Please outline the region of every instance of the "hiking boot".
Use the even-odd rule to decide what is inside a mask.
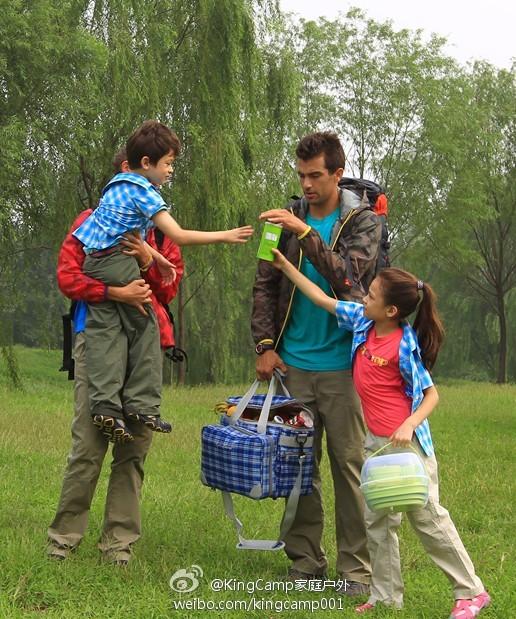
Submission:
[[[97,426],[102,433],[110,442],[117,443],[126,443],[134,440],[133,436],[127,429],[125,422],[121,419],[103,415],[93,415],[93,422],[96,427]]]
[[[350,597],[355,597],[369,595],[370,591],[370,586],[367,584],[355,581],[347,580],[341,578],[342,584],[335,588],[336,593]]]
[[[309,573],[303,572],[293,567],[290,567],[286,578],[286,582],[308,581],[315,580],[321,580],[321,581],[326,579],[326,573],[320,574]]]
[[[146,415],[139,413],[126,413],[126,417],[132,421],[136,421],[144,424],[151,430],[155,432],[166,433],[170,433],[172,429],[171,424],[163,420],[162,420],[160,416],[150,415]]]

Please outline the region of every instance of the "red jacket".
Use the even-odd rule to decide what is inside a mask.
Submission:
[[[92,303],[105,301],[107,292],[107,285],[84,274],[82,269],[85,257],[82,244],[71,234],[93,211],[88,208],[77,217],[64,240],[59,253],[57,268],[57,279],[59,288],[64,295],[73,300],[80,300]],[[164,257],[175,265],[177,275],[173,284],[165,285],[155,263],[142,275],[153,291],[152,304],[159,324],[161,348],[167,348],[175,344],[173,327],[165,307],[176,296],[179,284],[184,271],[184,265],[179,247],[165,236],[161,247],[158,249],[153,230],[151,230],[146,240],[151,246],[159,251]]]

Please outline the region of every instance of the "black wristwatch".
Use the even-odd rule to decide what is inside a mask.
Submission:
[[[268,350],[274,350],[274,344],[271,342],[261,342],[256,345],[255,350],[255,351],[257,355],[261,355]]]

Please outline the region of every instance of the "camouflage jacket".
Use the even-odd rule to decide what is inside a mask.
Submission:
[[[340,190],[340,216],[331,233],[331,241],[329,246],[323,241],[317,231],[313,229],[302,239],[298,240],[296,234],[284,229],[281,236],[279,248],[289,261],[299,269],[304,253],[314,266],[328,281],[336,298],[361,302],[375,274],[377,257],[381,232],[381,225],[378,218],[370,208],[366,200],[362,200],[347,189]],[[272,339],[277,347],[288,321],[295,287],[286,276],[269,262],[260,259],[253,289],[253,304],[251,326],[253,338],[256,343],[266,339]],[[304,198],[290,203],[287,208],[304,221],[308,211],[308,204]]]

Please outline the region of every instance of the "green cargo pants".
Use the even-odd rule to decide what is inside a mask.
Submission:
[[[90,410],[92,417],[97,414],[123,418],[125,413],[138,413],[158,416],[161,397],[162,373],[161,353],[157,320],[151,306],[146,306],[147,316],[142,315],[135,307],[122,303],[107,301],[89,305],[86,326],[86,364],[88,368]],[[141,277],[137,262],[133,257],[122,254],[120,249],[108,255],[85,257],[84,273],[109,285],[124,285]],[[120,361],[127,341],[128,347],[126,371],[122,371]]]
[[[365,428],[360,403],[352,382],[351,370],[310,372],[288,366],[286,385],[292,395],[304,403],[315,414],[314,462],[313,493],[300,498],[295,520],[285,539],[285,551],[295,569],[305,573],[323,575],[329,567],[325,553],[321,545],[322,539],[324,516],[321,492],[320,464],[322,453],[322,438],[325,431],[334,489],[337,551],[337,573],[345,579],[366,584],[370,579],[370,566],[364,518],[364,501],[360,488],[360,473],[364,458],[363,451]]]
[[[104,458],[109,445],[108,441],[92,423],[89,406],[84,333],[79,333],[76,337],[74,352],[75,366],[74,405],[74,416],[72,424],[72,446],[65,471],[60,499],[54,519],[48,530],[49,539],[55,545],[73,549],[80,543],[86,531],[90,507]],[[140,497],[144,474],[144,462],[152,440],[152,431],[143,424],[127,422],[128,427],[134,438],[133,442],[113,445],[111,469],[105,507],[102,531],[99,547],[107,558],[128,558],[131,546],[140,536],[141,529],[140,506]],[[122,350],[117,362],[125,372],[127,352]]]

